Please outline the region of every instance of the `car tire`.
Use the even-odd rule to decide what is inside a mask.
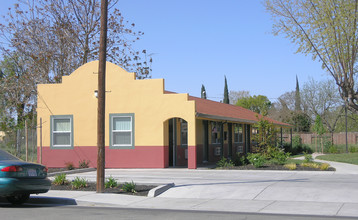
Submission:
[[[30,194],[25,193],[23,194],[18,194],[11,196],[6,197],[7,200],[11,203],[15,205],[19,205],[24,203],[29,199],[30,195]]]

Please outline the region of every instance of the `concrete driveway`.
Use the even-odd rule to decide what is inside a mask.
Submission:
[[[295,201],[335,202],[358,203],[358,175],[346,174],[340,174],[335,172],[323,171],[252,171],[226,170],[199,170],[177,169],[106,169],[106,177],[111,176],[121,182],[133,181],[138,184],[165,184],[172,183],[176,184],[158,197],[175,198],[221,199],[258,200]],[[89,172],[87,173],[67,175],[69,179],[79,176],[91,181],[96,181],[96,172]]]
[[[81,192],[77,195],[72,192],[50,192],[47,196],[58,196],[71,195],[76,201],[95,202],[104,202],[127,207],[140,208],[177,209],[243,212],[318,215],[339,216],[351,216],[358,217],[358,166],[337,163],[338,168],[336,172],[328,171],[253,171],[231,170],[194,170],[170,168],[166,169],[106,169],[106,178],[111,176],[121,182],[133,181],[138,184],[165,184],[172,183],[176,185],[155,198],[135,198],[131,196],[108,195]],[[69,175],[68,180],[77,177],[82,177],[90,181],[96,181],[96,171]],[[344,166],[349,166],[349,169],[344,169]]]

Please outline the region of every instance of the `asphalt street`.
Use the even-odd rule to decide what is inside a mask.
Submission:
[[[82,220],[80,219],[90,220],[107,219],[105,220],[132,219],[159,220],[184,220],[199,219],[214,220],[218,219],[225,220],[263,220],[261,219],[270,220],[304,220],[308,219],[317,220],[356,219],[355,218],[335,217],[304,215],[297,216],[293,215],[259,214],[247,213],[222,212],[204,211],[171,210],[145,209],[117,208],[99,207],[81,207],[62,206],[50,207],[35,205],[26,205],[19,207],[6,207],[0,206],[1,219],[8,220],[16,220],[20,219],[33,220],[49,220],[47,219],[56,220],[71,219]]]

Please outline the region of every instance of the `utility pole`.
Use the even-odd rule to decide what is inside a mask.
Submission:
[[[347,105],[345,104],[344,108],[345,106],[345,137],[346,141],[345,139],[346,143],[346,153],[349,153],[348,146],[348,135],[347,120]]]
[[[97,193],[104,193],[105,168],[105,86],[106,76],[105,78],[106,70],[106,58],[107,26],[108,1],[109,0],[101,0],[100,38],[99,59],[98,82],[98,107],[97,130],[97,144],[98,148],[97,163]]]
[[[28,131],[27,120],[25,120],[25,139],[26,153],[26,161],[28,161]]]

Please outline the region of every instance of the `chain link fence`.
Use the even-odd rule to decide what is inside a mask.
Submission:
[[[4,150],[26,161],[37,162],[37,132],[36,125],[30,124],[23,128],[7,132],[0,132],[0,149]]]

